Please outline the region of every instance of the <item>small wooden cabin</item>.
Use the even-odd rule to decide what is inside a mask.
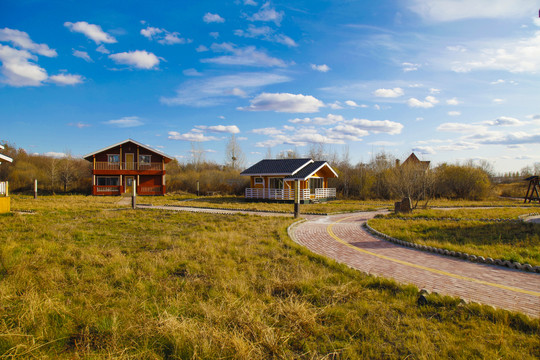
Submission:
[[[334,198],[336,197],[336,188],[328,188],[328,178],[338,178],[337,174],[326,161],[314,161],[308,158],[300,159],[268,159],[262,160],[244,171],[240,175],[250,176],[250,187],[245,189],[245,199],[259,200],[263,199],[268,200],[294,201],[295,187],[298,182],[300,193],[300,201],[306,203],[312,201],[319,201]]]
[[[137,187],[137,194],[142,195],[164,195],[166,191],[165,176],[165,165],[173,158],[157,150],[151,148],[132,139],[129,139],[124,141],[85,155],[83,158],[93,163],[92,174],[93,195],[120,195],[124,193],[132,191],[133,182],[136,181]]]

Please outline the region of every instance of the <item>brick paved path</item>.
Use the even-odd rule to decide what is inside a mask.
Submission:
[[[363,272],[375,275],[392,278],[402,283],[409,283],[433,292],[460,297],[464,299],[524,313],[534,317],[540,317],[540,274],[528,273],[495,266],[473,263],[457,259],[411,249],[376,238],[361,227],[363,223],[378,213],[375,212],[359,213],[313,218],[292,227],[291,235],[296,242],[305,246],[314,252],[337,260]]]

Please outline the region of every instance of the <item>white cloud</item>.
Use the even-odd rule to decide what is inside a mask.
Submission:
[[[184,44],[191,41],[184,38],[180,38],[180,33],[176,32],[170,32],[164,29],[157,28],[148,26],[147,28],[140,31],[141,34],[150,40],[156,40],[158,43],[166,45],[180,44]]]
[[[73,56],[78,57],[85,60],[85,61],[89,62],[93,62],[93,61],[87,52],[78,50],[73,50]]]
[[[237,96],[238,90],[234,89],[239,89],[247,94],[260,88],[268,85],[281,83],[291,81],[289,77],[275,74],[258,72],[249,72],[247,73],[241,73],[234,75],[230,75],[201,79],[193,79],[186,82],[176,91],[176,96],[172,97],[162,97],[160,102],[170,105],[184,105],[201,107],[219,105],[224,103],[227,97],[233,96]]]
[[[210,32],[209,35],[215,39],[216,39],[220,36],[219,32]]]
[[[491,101],[496,104],[501,104],[505,102],[505,100],[504,99],[496,98]]]
[[[118,119],[110,120],[103,123],[105,124],[121,128],[135,127],[140,126],[144,124],[143,122],[139,120],[139,117],[135,116],[127,116],[129,117],[125,117]]]
[[[360,129],[363,129],[375,133],[387,133],[393,135],[401,133],[404,126],[400,123],[387,120],[373,120],[375,121],[364,119],[355,119],[348,121],[346,123],[354,126]]]
[[[271,6],[270,2],[266,2],[260,9],[259,11],[248,18],[250,21],[254,21],[273,22],[279,27],[284,15],[283,11],[277,11],[273,8]]]
[[[518,126],[523,124],[520,120],[510,117],[502,116],[498,118],[497,119],[483,122],[483,124],[491,126]]]
[[[268,128],[264,128],[254,129],[253,128],[252,133],[263,135],[279,135],[283,134],[283,131],[275,128],[273,127],[266,127]]]
[[[460,116],[461,114],[461,112],[459,111],[449,111],[448,114],[450,116]]]
[[[244,5],[258,6],[257,5],[257,3],[253,0],[244,0]]]
[[[308,95],[284,93],[262,93],[252,100],[250,106],[238,109],[248,111],[271,111],[293,113],[311,113],[318,112],[320,107],[324,107],[324,103],[312,96]]]
[[[205,52],[210,50],[205,46],[203,45],[199,45],[196,49],[197,52]]]
[[[243,48],[239,48],[235,45],[230,43],[225,43],[221,44],[212,44],[212,50],[216,52],[225,52],[230,53],[233,55],[218,56],[220,57],[203,59],[200,62],[207,63],[214,63],[228,65],[263,67],[286,67],[286,64],[282,60],[268,56],[265,52],[259,51],[253,46],[248,46]]]
[[[349,124],[341,124],[343,125],[338,125],[328,130],[328,134],[331,138],[335,139],[339,139],[348,140],[358,141],[360,137],[363,137],[369,135],[368,131]]]
[[[99,45],[96,49],[96,51],[97,51],[104,54],[108,54],[111,52],[107,49],[106,49],[104,45],[103,44]]]
[[[504,0],[477,0],[473,1],[465,0],[413,0],[409,8],[423,18],[430,21],[441,22],[453,21],[465,19],[484,18],[524,18],[538,10],[537,6],[534,1],[526,0],[514,0],[510,1]]]
[[[413,147],[412,151],[415,152],[422,154],[436,154],[436,151],[432,148],[434,147],[426,146],[418,146],[414,148]]]
[[[279,43],[290,47],[294,47],[298,46],[294,40],[287,36],[283,34],[276,34],[274,29],[267,26],[257,27],[250,23],[247,30],[243,30],[239,29],[234,31],[235,35],[248,38],[260,38],[267,41]]]
[[[221,17],[221,16],[217,14],[213,14],[208,12],[203,17],[203,21],[206,23],[221,23],[225,22],[225,19]]]
[[[218,140],[218,139],[212,136],[205,136],[202,132],[196,131],[195,129],[183,134],[175,131],[172,131],[168,132],[168,139],[174,140],[178,140],[194,142],[198,142],[211,141]]]
[[[404,72],[417,71],[420,66],[421,68],[421,65],[420,64],[416,64],[407,62],[405,62],[401,64]]]
[[[110,35],[103,31],[99,25],[91,24],[84,21],[73,23],[65,21],[64,25],[73,32],[78,32],[84,34],[88,38],[92,40],[97,44],[106,43],[116,43],[117,41],[114,37]]]
[[[42,82],[47,79],[47,72],[36,64],[29,61],[32,60],[37,60],[37,57],[24,50],[19,50],[6,46],[0,44],[0,60],[2,63],[1,71],[3,78],[1,81],[9,85],[17,87],[26,86],[38,86],[42,85]]]
[[[502,145],[530,144],[540,144],[540,132],[536,131],[531,133],[525,132],[517,132],[506,134],[495,134],[494,136],[488,137],[484,139],[479,140],[479,143],[483,144]]]
[[[314,70],[321,72],[327,72],[331,69],[325,64],[319,65],[311,64],[311,68]]]
[[[469,72],[475,70],[498,70],[507,71],[515,73],[536,73],[540,71],[540,31],[536,31],[533,37],[511,40],[501,40],[474,44],[475,52],[465,54],[460,58],[458,58],[452,62],[452,70],[456,72]]]
[[[399,97],[405,94],[402,88],[396,87],[397,88],[389,89],[381,88],[373,92],[374,95],[378,97],[392,98]]]
[[[29,35],[25,32],[14,29],[6,28],[0,30],[0,41],[5,42],[11,42],[15,46],[19,48],[33,52],[43,56],[50,57],[56,57],[57,53],[54,49],[50,49],[47,44],[38,44],[32,41]]]
[[[501,79],[498,79],[498,80],[490,82],[490,84],[494,85],[498,84],[502,84],[505,83],[505,80]]]
[[[440,102],[434,97],[432,96],[426,96],[425,100],[433,104],[436,104]]]
[[[461,103],[458,99],[454,97],[454,98],[446,100],[446,104],[451,105],[459,105]]]
[[[54,152],[50,151],[52,152],[47,152],[42,154],[42,155],[55,158],[62,158],[67,156],[65,153],[61,152]]]
[[[437,127],[437,131],[448,132],[478,132],[483,130],[484,128],[480,126],[472,124],[458,123],[443,123]]]
[[[187,69],[183,70],[183,74],[187,76],[200,76],[204,75],[195,69],[193,68],[189,68],[191,69]]]
[[[339,101],[335,101],[334,103],[327,104],[327,106],[334,110],[343,109],[343,107]]]
[[[57,74],[59,75],[54,75],[49,77],[49,81],[59,85],[74,85],[79,84],[83,82],[83,78],[81,75],[63,74]]]
[[[359,106],[356,102],[351,100],[347,100],[346,102],[345,100],[345,104],[351,107],[357,107]]]
[[[436,88],[430,88],[429,90],[431,94],[437,94],[441,92],[441,90]]]
[[[329,114],[325,117],[305,118],[301,119],[301,118],[290,119],[289,122],[296,124],[301,124],[324,125],[328,125],[344,121],[344,120],[343,116],[339,115]]]
[[[236,134],[240,132],[239,128],[235,125],[217,125],[213,126],[197,125],[199,126],[195,126],[195,128],[206,131],[218,133],[225,133]]]
[[[435,105],[434,104],[433,102],[428,100],[428,98],[433,98],[429,96],[427,98],[426,96],[426,101],[422,101],[415,98],[411,98],[407,100],[407,104],[409,107],[416,108],[431,108]]]
[[[160,61],[157,56],[152,53],[145,51],[136,50],[136,51],[125,52],[113,54],[109,55],[109,57],[118,64],[130,65],[141,69],[151,69],[157,66]]]

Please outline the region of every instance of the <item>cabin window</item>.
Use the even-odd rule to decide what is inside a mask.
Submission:
[[[323,178],[310,178],[309,181],[309,185],[310,189],[323,188]]]
[[[139,155],[139,163],[142,165],[150,165],[151,161],[151,155]]]
[[[119,186],[119,178],[117,177],[97,177],[97,185],[100,186]]]
[[[283,178],[271,178],[270,180],[269,187],[272,189],[283,189]]]
[[[254,184],[258,185],[260,184],[261,186],[264,182],[264,179],[261,177],[255,177],[254,180]]]
[[[121,162],[119,160],[119,155],[117,154],[111,154],[113,155],[108,155],[108,162],[111,163],[117,163]]]

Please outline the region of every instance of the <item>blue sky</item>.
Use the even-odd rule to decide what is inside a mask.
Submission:
[[[372,154],[383,150],[403,159],[412,151],[435,163],[486,159],[499,171],[514,171],[540,160],[540,2],[532,0],[512,0],[290,1],[233,0],[229,1],[47,1],[1,0],[0,5],[0,138],[33,153],[83,155],[131,137],[184,161],[190,161],[192,148],[204,149],[207,159],[222,163],[227,140],[234,133],[250,165],[264,157],[270,148],[273,155],[292,148],[305,155],[312,146],[323,143],[326,151],[341,154],[347,146],[352,162],[369,161]]]

